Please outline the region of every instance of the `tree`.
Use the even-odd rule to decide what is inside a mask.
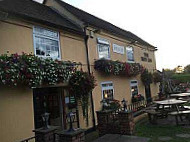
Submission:
[[[164,72],[167,77],[167,78],[171,78],[175,73],[175,70],[169,69],[164,69]]]
[[[190,64],[186,66],[184,68],[184,73],[190,73]]]

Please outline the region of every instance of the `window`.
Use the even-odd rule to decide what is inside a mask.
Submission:
[[[118,44],[113,44],[113,52],[121,54],[124,54],[124,47],[122,46],[116,45]]]
[[[152,59],[150,58],[149,57],[148,62],[152,62]]]
[[[99,58],[111,59],[110,58],[110,46],[109,41],[106,40],[101,38],[99,38],[97,39],[98,45],[98,50]]]
[[[36,56],[45,57],[50,57],[56,59],[60,59],[60,49],[59,40],[59,36],[58,32],[53,31],[38,27],[34,27],[33,32],[34,44],[35,54]]]
[[[102,99],[106,99],[113,100],[114,91],[113,87],[113,83],[111,82],[103,82],[102,84],[101,82],[102,90]]]
[[[134,54],[133,47],[129,47],[131,46],[127,47],[126,48],[126,52],[128,61],[133,62],[134,62]]]
[[[135,80],[134,80],[130,82],[131,91],[131,95],[132,97],[136,95],[138,95],[138,82]]]
[[[141,57],[141,61],[143,61],[147,62],[147,58],[145,57]]]

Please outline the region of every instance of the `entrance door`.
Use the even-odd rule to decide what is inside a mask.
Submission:
[[[151,93],[150,85],[145,85],[145,91],[147,103],[148,103],[152,102]]]
[[[63,96],[61,89],[62,88],[39,88],[34,90],[34,110],[35,128],[39,128],[43,127],[42,114],[44,114],[46,112],[50,113],[49,121],[49,125],[58,126],[63,126],[64,121],[63,120],[63,104],[64,100],[62,96]]]

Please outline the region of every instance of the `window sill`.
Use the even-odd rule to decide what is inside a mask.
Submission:
[[[53,57],[49,57],[45,56],[35,55],[35,56],[45,59],[49,59],[47,58],[51,59],[56,60],[62,61],[61,60],[60,56],[59,58]]]
[[[135,63],[135,61],[125,61],[128,63]]]

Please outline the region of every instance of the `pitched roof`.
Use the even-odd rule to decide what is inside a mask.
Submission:
[[[62,29],[75,32],[79,34],[83,34],[82,28],[81,28],[74,24],[69,21],[60,15],[52,9],[49,7],[34,1],[30,0],[0,0],[0,11],[2,11],[6,12],[10,15],[13,15],[18,16],[27,20],[38,22],[46,25],[58,28],[62,28]]]
[[[60,0],[54,0],[56,1],[62,6],[65,8],[74,15],[80,20],[86,23],[101,29],[103,29],[117,35],[129,40],[133,42],[137,41],[139,43],[145,46],[150,46],[148,47],[157,48],[153,46],[145,41],[134,34],[128,31],[122,29],[106,21],[92,15],[71,5],[68,4]],[[45,3],[46,0],[43,2]]]

